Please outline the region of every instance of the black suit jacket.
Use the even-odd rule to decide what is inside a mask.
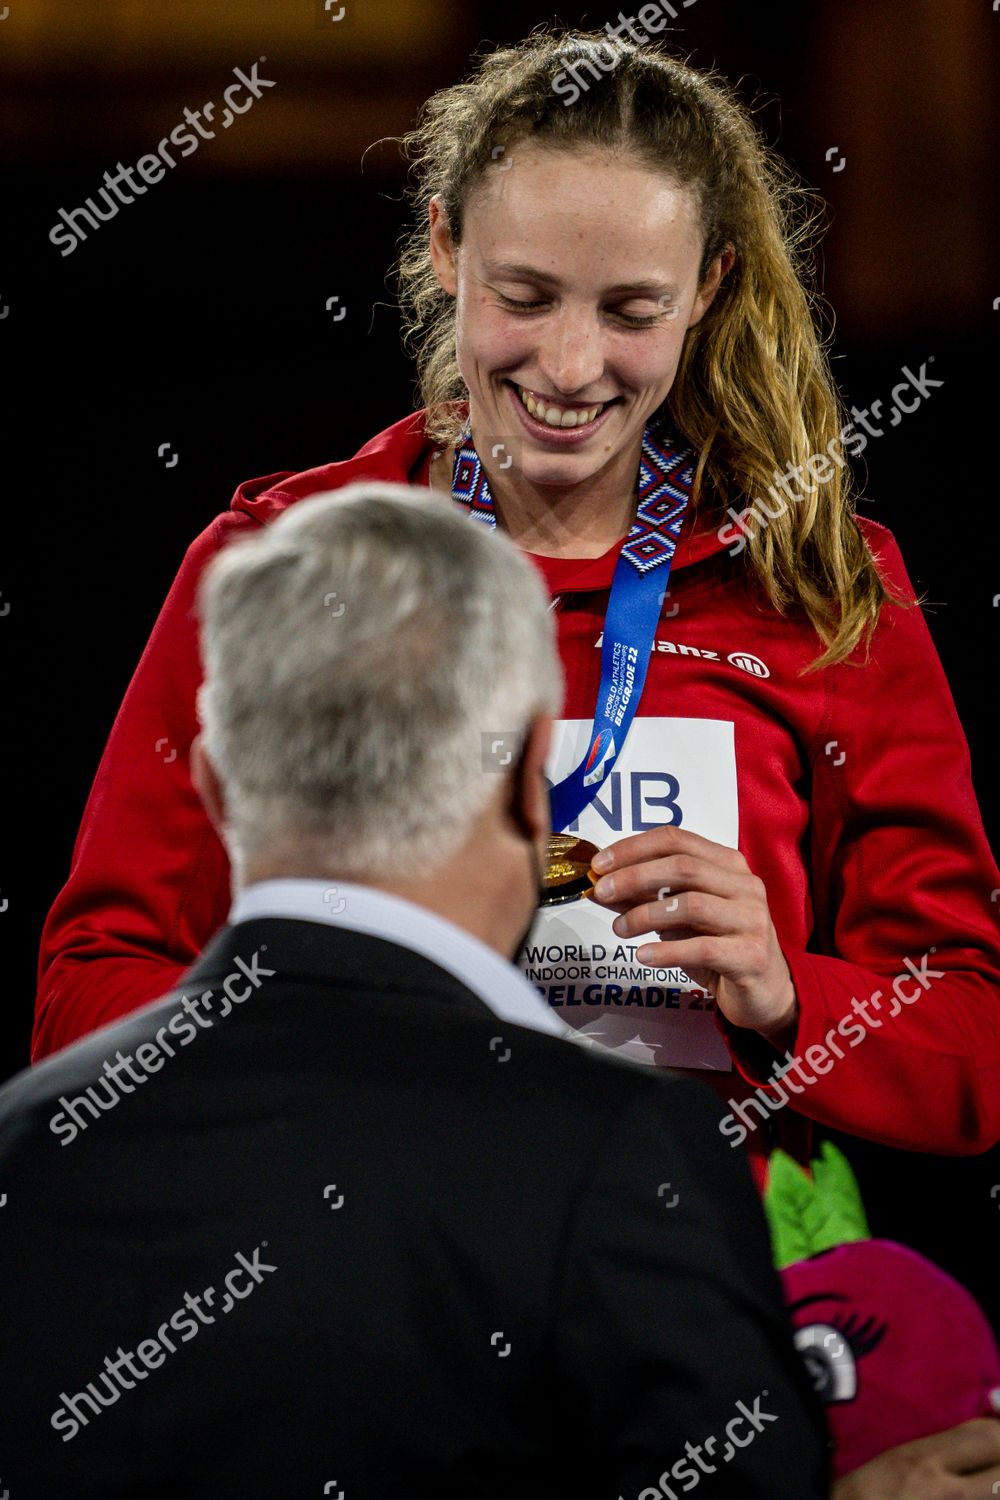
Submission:
[[[322,1497],[375,1500],[404,1496],[666,1500],[699,1486],[701,1496],[807,1500],[828,1490],[823,1420],[792,1342],[748,1165],[718,1132],[722,1108],[711,1091],[498,1019],[478,997],[433,962],[394,943],[308,920],[255,919],[223,928],[175,992],[20,1075],[0,1092],[0,1485],[16,1500],[88,1497]]]

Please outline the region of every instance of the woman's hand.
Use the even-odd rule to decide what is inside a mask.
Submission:
[[[591,899],[620,914],[612,926],[621,938],[654,931],[662,940],[641,945],[635,959],[652,967],[679,967],[714,996],[719,1009],[734,1026],[755,1029],[781,1050],[792,1042],[799,1011],[793,983],[772,922],[763,881],[753,874],[741,852],[681,828],[664,826],[622,839],[601,852],[612,860],[603,866],[596,855],[592,869],[602,877]]]
[[[969,1421],[951,1429],[890,1449],[834,1483],[830,1500],[989,1500],[1000,1493],[1000,1422],[988,1417]]]

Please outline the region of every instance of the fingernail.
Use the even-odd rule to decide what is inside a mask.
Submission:
[[[596,870],[604,870],[610,868],[613,862],[613,856],[609,850],[602,850],[595,855],[592,861],[592,867]]]
[[[1000,1386],[990,1391],[988,1398],[993,1410],[1000,1413]]]
[[[613,898],[615,890],[615,882],[613,876],[605,876],[597,882],[595,889],[596,895],[602,899],[608,899]]]

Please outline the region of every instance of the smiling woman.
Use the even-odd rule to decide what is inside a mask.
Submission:
[[[463,399],[493,437],[541,435],[519,412],[515,428],[495,386],[521,384],[562,416],[567,407],[614,398],[621,409],[564,445],[581,454],[571,473],[541,459],[531,441],[517,444],[518,463],[497,497],[502,523],[527,547],[554,555],[589,555],[571,546],[622,537],[631,521],[632,490],[644,426],[664,403],[697,454],[690,507],[706,516],[768,489],[776,462],[799,466],[841,439],[846,422],[812,315],[808,258],[810,196],[760,139],[746,110],[722,78],[691,69],[652,45],[609,40],[601,33],[565,38],[543,34],[483,58],[474,83],[438,91],[403,144],[414,164],[415,225],[398,264],[407,340],[415,352],[430,435],[453,445],[463,423]],[[851,472],[842,461],[822,489],[814,484],[804,505],[748,542],[748,563],[776,611],[793,605],[805,613],[823,646],[814,666],[842,661],[872,631],[884,601],[904,602],[882,579],[854,522]],[[530,504],[526,485],[569,484],[558,508]],[[591,69],[569,107],[554,84],[568,70],[576,77]],[[444,488],[444,462],[431,475]]]
[[[415,355],[422,405],[367,442],[353,459],[248,482],[191,547],[116,721],[84,820],[72,870],[44,928],[35,1037],[36,1057],[168,990],[228,917],[230,868],[188,772],[200,671],[192,604],[203,566],[232,535],[254,530],[303,497],[369,477],[432,487],[480,521],[503,528],[533,560],[554,602],[566,692],[547,758],[554,832],[603,849],[590,893],[542,907],[518,959],[533,984],[587,1042],[652,1064],[696,1071],[729,1100],[760,1184],[775,1142],[808,1161],[810,1120],[907,1150],[978,1153],[1000,1138],[1000,945],[989,895],[1000,881],[977,808],[963,729],[897,546],[887,529],[857,516],[843,448],[846,420],[816,321],[809,260],[810,198],[766,146],[732,87],[647,43],[615,42],[615,59],[568,103],[553,83],[607,38],[541,31],[479,60],[468,79],[433,94],[402,143],[413,168],[411,227],[397,266],[406,345]],[[729,511],[765,493],[782,471],[814,476],[816,454],[831,457],[794,506],[774,507],[733,555],[719,533]],[[890,1013],[879,1008],[892,980],[932,953],[936,979]],[[772,1109],[782,1071],[795,1099]],[[570,952],[581,975],[552,982]],[[417,880],[400,840],[400,878]]]
[[[458,246],[439,192],[429,200],[429,254],[442,290],[457,301],[456,361],[473,410],[487,430],[513,444],[515,460],[497,497],[499,522],[527,550],[551,556],[598,556],[629,531],[634,519],[634,483],[643,433],[674,382],[687,331],[703,317],[734,257],[726,247],[701,277],[702,239],[695,195],[663,176],[597,147],[559,151],[526,141],[504,151],[508,170],[489,170],[469,195]],[[538,487],[552,485],[562,491],[559,504],[538,507]],[[431,481],[450,490],[450,475],[438,467]],[[511,249],[527,255],[523,262],[510,259]]]

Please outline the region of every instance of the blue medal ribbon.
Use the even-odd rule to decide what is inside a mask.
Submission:
[[[607,777],[623,747],[642,694],[656,628],[667,589],[670,569],[693,482],[695,452],[672,433],[664,417],[649,424],[644,432],[637,481],[636,518],[624,540],[612,581],[603,634],[601,681],[588,751],[578,766],[550,790],[552,832],[563,832],[588,806]],[[468,426],[456,450],[452,486],[453,497],[467,508],[469,516],[496,527],[496,514],[488,483]]]

